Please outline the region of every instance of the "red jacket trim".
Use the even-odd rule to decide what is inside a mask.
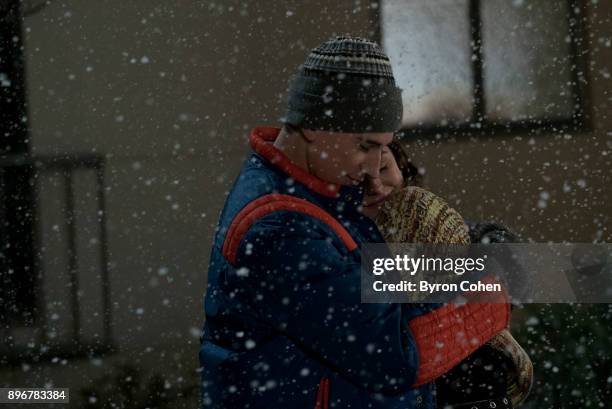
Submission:
[[[306,200],[292,196],[283,194],[268,194],[254,200],[244,207],[236,216],[233,220],[230,226],[223,245],[222,254],[231,264],[235,263],[239,246],[242,240],[252,225],[257,220],[275,211],[279,211],[283,210],[300,212],[316,218],[327,224],[338,236],[343,242],[349,251],[353,251],[357,248],[357,244],[344,227],[331,215],[316,205]]]
[[[455,366],[494,336],[508,326],[510,315],[510,307],[506,291],[496,296],[487,295],[487,303],[477,302],[466,304],[448,304],[427,314],[412,319],[409,323],[416,345],[419,357],[419,366],[414,387],[433,381]],[[479,293],[471,293],[470,298],[483,296]],[[494,282],[488,277],[481,280],[485,282]]]
[[[334,198],[338,196],[340,185],[325,181],[313,175],[296,165],[281,151],[275,147],[272,143],[277,137],[281,128],[269,127],[257,127],[252,129],[250,136],[250,144],[253,150],[265,158],[284,172],[297,181],[303,184],[312,190],[324,196]]]
[[[317,392],[317,398],[315,406],[315,409],[329,409],[329,380],[327,377],[323,377],[320,381]]]

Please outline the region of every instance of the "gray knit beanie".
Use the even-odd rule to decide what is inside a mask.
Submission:
[[[289,90],[288,105],[285,122],[302,128],[335,132],[359,133],[378,132],[395,132],[401,127],[403,108],[400,88],[396,86],[389,59],[378,44],[363,38],[347,36],[337,36],[312,50],[297,74],[293,79]]]

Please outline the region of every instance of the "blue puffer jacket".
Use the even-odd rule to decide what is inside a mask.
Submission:
[[[206,317],[200,349],[202,408],[290,408],[294,409],[333,408],[431,408],[435,406],[432,381],[508,324],[505,311],[493,309],[478,313],[467,308],[463,310],[408,304],[369,304],[360,302],[360,244],[367,242],[384,242],[373,221],[357,212],[361,197],[358,188],[330,184],[309,174],[289,161],[272,143],[278,134],[279,128],[259,127],[251,131],[251,145],[254,151],[244,165],[227,199],[221,215],[210,258],[205,304]],[[469,341],[456,341],[451,335],[457,332],[457,321],[449,320],[451,314],[462,322],[492,321],[485,329],[462,328]]]

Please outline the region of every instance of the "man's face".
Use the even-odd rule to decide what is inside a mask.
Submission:
[[[343,133],[319,131],[303,129],[305,135],[309,141],[307,159],[310,173],[328,182],[343,185],[358,185],[364,181],[366,177],[375,178],[379,176],[383,151],[392,140],[393,132],[381,133]]]

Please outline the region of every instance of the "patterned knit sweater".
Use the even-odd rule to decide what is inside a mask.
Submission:
[[[411,186],[402,189],[393,194],[384,204],[377,218],[376,222],[387,243],[397,243],[470,244],[470,230],[459,213],[438,196],[422,188]],[[517,407],[527,397],[533,381],[533,365],[528,355],[513,337],[508,330],[504,330],[489,341],[485,346],[501,356],[493,359],[504,359],[511,364],[507,368],[505,389],[506,395],[510,398],[513,407]],[[453,377],[453,371],[446,376]]]

